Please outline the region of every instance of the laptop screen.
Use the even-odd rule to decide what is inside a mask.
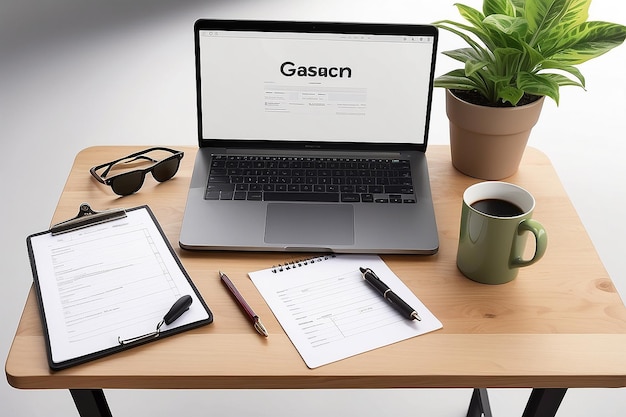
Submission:
[[[428,26],[310,23],[205,21],[196,23],[196,37],[199,132],[201,141],[211,139],[264,141],[271,140],[307,142],[410,144],[426,145],[437,38],[436,28]]]

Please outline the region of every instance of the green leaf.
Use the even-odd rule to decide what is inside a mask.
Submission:
[[[517,79],[517,87],[529,94],[541,96],[547,96],[553,99],[558,106],[559,102],[559,85],[548,75],[534,74],[526,72],[519,72]]]
[[[475,83],[469,78],[465,76],[464,70],[460,69],[456,69],[438,77],[434,81],[434,86],[449,89],[474,90],[479,89],[479,86]]]
[[[498,90],[498,98],[504,102],[509,102],[513,105],[517,105],[517,104],[524,94],[524,90],[516,88],[512,86],[504,86]]]
[[[577,65],[599,56],[605,53],[623,43],[626,37],[626,26],[611,23],[601,22],[586,22],[565,34],[562,41],[563,50],[551,56],[550,59],[560,61],[565,64],[570,65]]]
[[[520,64],[520,68],[523,68],[531,72],[534,72],[539,69],[542,63],[546,61],[546,58],[538,51],[526,43],[523,44],[525,53],[524,57],[524,61]]]
[[[483,47],[468,35],[462,31],[464,30],[473,34],[480,38],[487,36],[478,29],[456,22],[447,20],[443,20],[432,23],[436,26],[441,29],[446,30],[453,33],[461,38],[469,45],[476,50],[483,50]]]
[[[510,81],[519,70],[520,61],[524,56],[524,52],[518,49],[512,48],[498,48],[494,53],[496,66],[495,71],[497,74],[503,76],[505,79]]]
[[[544,74],[544,71],[553,69],[565,72],[570,74],[574,76],[578,81],[578,82],[573,81],[566,77],[562,77],[571,81],[571,83],[563,84],[559,82],[559,85],[576,85],[584,88],[585,84],[585,79],[581,72],[576,67],[568,65],[564,65],[562,62],[553,60],[546,60],[541,63],[541,69],[538,73]]]
[[[495,48],[494,42],[497,41],[489,31],[482,23],[485,17],[481,12],[471,7],[457,3],[456,6],[461,16],[471,24],[471,26],[464,26],[457,23],[455,26],[473,34],[480,39],[487,48],[491,50]],[[473,46],[470,42],[470,45],[476,49],[475,41]]]
[[[449,57],[453,59],[464,63],[469,60],[482,60],[482,55],[478,52],[471,48],[461,48],[455,50],[443,51],[442,54]]]
[[[494,14],[485,18],[483,24],[487,27],[492,28],[509,36],[513,36],[517,39],[524,39],[528,31],[528,24],[525,19],[522,18],[512,17],[500,14]]]
[[[569,0],[566,12],[561,18],[559,23],[554,31],[563,33],[564,32],[587,21],[589,16],[588,11],[592,0]]]
[[[548,32],[544,34],[538,42],[538,47],[547,55],[551,55],[556,48],[562,48],[562,44],[561,44],[564,34],[585,22],[588,18],[588,10],[592,0],[571,0],[571,1],[566,12],[558,24]]]
[[[485,72],[481,74],[484,78],[488,80],[495,85],[499,85],[510,84],[511,82],[511,75],[509,74],[501,74]]]
[[[513,5],[510,1],[506,0],[483,0],[483,15],[488,16],[496,14],[500,14],[512,17],[515,17],[515,9]]]
[[[473,76],[469,77],[465,75],[465,71],[461,69],[456,69],[436,78],[434,81],[434,86],[436,87],[450,89],[456,89],[470,91],[477,91],[485,97],[491,97],[490,92],[482,79],[478,76]]]
[[[482,60],[476,60],[470,59],[465,62],[465,69],[464,67],[465,75],[468,76],[468,77],[481,70],[485,68],[485,66],[489,64],[490,63]]]
[[[511,5],[512,4],[515,11],[515,16],[516,16],[520,17],[525,15],[524,14],[526,0],[510,0]]]
[[[461,16],[466,20],[473,25],[478,28],[482,28],[482,22],[485,17],[481,12],[471,7],[458,3],[455,4]]]
[[[442,52],[445,55],[449,57],[465,64],[465,76],[470,76],[477,71],[491,64],[491,62],[488,58],[484,58],[483,55],[471,48],[463,48],[454,50]]]
[[[584,83],[582,83],[578,82],[560,74],[548,73],[546,74],[541,74],[542,76],[547,77],[554,81],[555,82],[560,86],[575,86],[580,87],[584,89]]]
[[[524,15],[528,23],[529,32],[532,36],[528,43],[532,46],[536,45],[542,38],[561,22],[561,20],[566,13],[571,0],[526,0]]]

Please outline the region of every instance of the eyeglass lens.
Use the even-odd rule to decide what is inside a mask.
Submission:
[[[153,177],[159,182],[163,182],[172,178],[176,173],[179,167],[180,160],[177,156],[173,156],[160,162],[153,167],[152,170]]]
[[[143,184],[146,171],[137,170],[122,174],[114,178],[111,184],[112,189],[116,194],[124,196],[132,194],[138,191]],[[158,163],[149,169],[152,173],[154,178],[159,182],[163,182],[172,178],[176,173],[179,167],[180,160],[177,156],[172,156]]]
[[[141,171],[132,171],[115,177],[111,183],[112,190],[117,194],[123,196],[132,194],[140,189],[143,184],[145,172]]]

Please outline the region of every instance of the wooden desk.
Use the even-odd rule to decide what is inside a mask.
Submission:
[[[437,256],[384,256],[385,261],[443,323],[444,329],[312,370],[307,368],[247,275],[249,271],[260,269],[303,255],[282,253],[186,252],[178,248],[178,237],[196,148],[188,147],[179,172],[174,179],[159,185],[149,176],[139,193],[121,199],[91,179],[88,169],[97,163],[111,160],[145,147],[98,147],[85,149],[77,157],[51,223],[75,216],[80,203],[87,202],[96,210],[149,204],[195,283],[215,315],[214,324],[53,374],[47,366],[39,314],[33,291],[29,294],[5,368],[10,385],[24,389],[71,389],[79,406],[81,393],[91,393],[93,388],[243,388],[279,388],[520,387],[555,388],[559,390],[535,390],[537,405],[529,404],[526,415],[531,415],[545,394],[555,394],[554,412],[568,387],[626,387],[626,310],[547,157],[535,149],[528,149],[519,172],[508,180],[531,191],[537,200],[535,216],[548,230],[549,242],[546,256],[535,265],[521,270],[516,280],[498,287],[479,284],[462,277],[455,265],[462,191],[476,181],[453,170],[447,146],[430,146],[428,153],[432,187],[441,243]],[[258,336],[218,280],[218,268],[226,271],[265,323],[271,336],[267,339]]]

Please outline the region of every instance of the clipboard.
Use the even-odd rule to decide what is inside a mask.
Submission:
[[[27,236],[27,246],[43,329],[49,367],[53,370],[61,370],[192,329],[212,323],[213,315],[174,251],[150,208],[146,205],[128,209],[118,209],[96,212],[88,204],[82,203],[77,217],[53,226],[49,230]],[[177,300],[188,300],[184,312],[173,323],[163,317]]]

